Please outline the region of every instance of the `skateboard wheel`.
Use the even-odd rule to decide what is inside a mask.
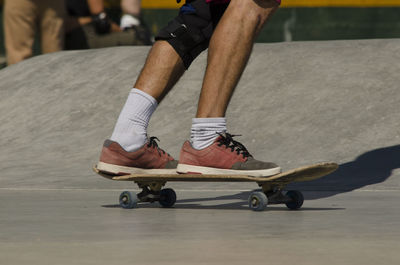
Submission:
[[[136,194],[132,192],[128,191],[125,191],[121,193],[119,197],[119,204],[122,208],[127,209],[137,208],[138,199]]]
[[[302,207],[304,200],[303,194],[299,191],[293,190],[286,192],[286,196],[292,199],[292,201],[291,202],[287,202],[286,205],[289,209],[294,210],[300,209]]]
[[[162,207],[169,208],[173,206],[175,204],[176,200],[176,194],[174,190],[169,188],[165,189],[162,189],[160,192],[160,197],[159,202]]]
[[[262,192],[258,192],[252,192],[249,197],[248,201],[249,205],[249,208],[254,211],[262,211],[267,207],[268,203],[268,199],[266,195]]]

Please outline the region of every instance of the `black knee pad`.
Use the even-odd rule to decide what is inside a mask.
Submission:
[[[185,67],[188,68],[196,57],[203,51],[208,48],[209,42],[215,28],[226,9],[229,4],[209,4],[204,0],[187,0],[185,5],[181,7],[179,14],[176,18],[169,22],[167,26],[162,29],[156,37],[156,40],[165,40],[169,42],[182,59]]]

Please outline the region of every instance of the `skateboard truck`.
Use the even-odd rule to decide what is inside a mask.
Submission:
[[[300,191],[294,190],[287,191],[285,195],[280,187],[275,189],[264,191],[253,191],[250,195],[248,200],[249,208],[255,211],[263,211],[268,205],[277,204],[285,204],[289,209],[294,210],[299,210],[302,206],[304,201],[304,197]]]
[[[148,182],[144,183],[140,182],[136,182],[139,187],[143,190],[136,195],[135,193],[128,191],[122,192],[119,198],[119,203],[122,208],[127,209],[137,208],[138,202],[148,202],[153,203],[158,201],[161,206],[168,208],[172,207],[176,201],[176,194],[174,190],[169,188],[165,189],[162,189],[163,186],[165,186],[166,182],[156,182],[152,183]]]

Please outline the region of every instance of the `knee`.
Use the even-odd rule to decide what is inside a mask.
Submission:
[[[261,28],[268,19],[279,7],[279,0],[231,0],[230,7],[232,11],[234,16],[239,20],[246,23],[250,23],[258,28],[257,29]]]

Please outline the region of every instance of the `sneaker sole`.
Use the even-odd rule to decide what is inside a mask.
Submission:
[[[177,168],[177,172],[179,173],[186,174],[200,174],[223,175],[246,175],[256,177],[265,177],[275,175],[281,173],[281,168],[279,167],[269,169],[255,170],[242,170],[224,169],[208,167],[196,166],[184,164],[178,164]]]
[[[131,167],[121,166],[102,162],[98,162],[97,167],[98,170],[102,172],[118,175],[142,174],[176,174],[176,169],[147,169]]]

